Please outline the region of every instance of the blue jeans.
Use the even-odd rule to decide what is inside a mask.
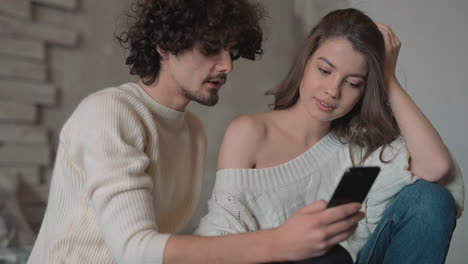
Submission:
[[[418,180],[413,184],[407,186],[397,194],[386,210],[376,229],[358,254],[357,264],[403,264],[408,263],[415,264],[422,263],[427,264],[444,263],[449,247],[452,235],[456,222],[456,209],[455,202],[451,194],[440,185],[423,180]],[[291,263],[300,264],[340,264],[352,262],[351,257],[345,251],[338,246],[324,256]]]
[[[376,263],[382,264],[395,263],[399,264],[412,263],[421,263],[428,264],[445,262],[451,239],[456,223],[456,209],[455,202],[451,194],[444,188],[438,184],[419,179],[413,184],[406,187],[396,196],[385,212],[376,229],[359,253],[357,263],[361,264]]]

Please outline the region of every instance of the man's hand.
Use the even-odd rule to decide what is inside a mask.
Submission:
[[[327,209],[326,210],[327,202],[320,200],[302,208],[293,215],[282,225],[273,231],[275,232],[274,238],[278,247],[273,251],[278,253],[278,261],[289,260],[299,260],[323,255],[334,246],[350,237],[356,229],[359,221],[364,218],[365,214],[359,211],[361,206],[359,203],[351,203]]]

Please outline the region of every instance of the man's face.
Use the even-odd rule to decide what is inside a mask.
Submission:
[[[218,100],[218,92],[226,81],[227,76],[233,69],[233,64],[231,48],[221,49],[214,54],[206,55],[202,52],[200,44],[196,44],[193,48],[174,55],[169,53],[166,57],[164,71],[167,71],[180,91],[187,99],[192,100],[204,105],[212,106],[216,104]]]

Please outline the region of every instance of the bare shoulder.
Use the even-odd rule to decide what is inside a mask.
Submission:
[[[253,114],[251,115],[241,115],[235,118],[229,125],[226,131],[226,135],[230,134],[234,134],[237,139],[241,139],[244,141],[246,140],[251,141],[255,141],[263,137],[266,132],[265,117],[264,119],[265,114]]]
[[[218,169],[235,168],[254,168],[258,151],[264,143],[267,131],[267,124],[265,116],[268,113],[261,113],[263,114],[246,115],[242,115],[235,118],[229,125],[226,130],[220,150],[218,160]]]

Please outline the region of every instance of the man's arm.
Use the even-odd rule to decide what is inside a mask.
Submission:
[[[153,263],[162,262],[164,246],[170,234],[159,234],[156,222],[156,213],[154,209],[153,186],[152,177],[145,172],[150,161],[144,150],[145,144],[145,130],[133,108],[120,97],[102,93],[89,98],[78,109],[77,117],[80,121],[78,133],[73,143],[80,152],[79,156],[83,159],[83,171],[86,175],[85,194],[93,208],[93,216],[99,227],[99,231],[115,261],[119,263],[144,263],[149,261]]]
[[[326,209],[326,201],[317,201],[299,210],[285,223],[278,228],[245,233],[214,237],[184,236],[172,236],[167,242],[164,255],[164,264],[181,263],[259,263],[299,260],[323,255],[333,246],[346,239],[354,232],[358,222],[364,217],[363,213],[359,212],[360,204],[353,203],[342,206]]]

